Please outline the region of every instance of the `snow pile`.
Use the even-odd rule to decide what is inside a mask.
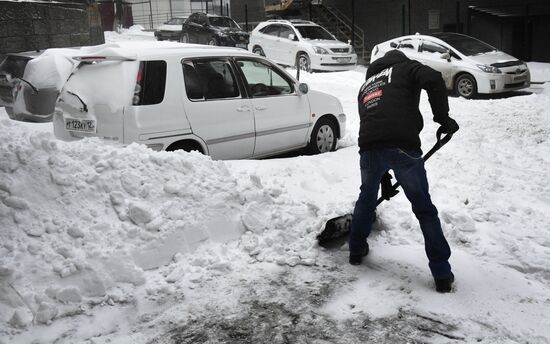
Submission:
[[[143,27],[139,25],[135,25],[127,29],[122,29],[119,33],[112,31],[105,31],[104,34],[105,38],[105,42],[133,41],[155,41],[156,39],[154,35],[154,32],[150,31],[144,31]]]
[[[123,302],[132,292],[120,292],[126,288],[134,288],[147,283],[145,270],[171,263],[173,259],[193,250],[206,241],[225,242],[239,238],[243,233],[242,248],[255,261],[267,261],[290,265],[303,264],[310,265],[315,263],[314,233],[308,233],[319,228],[315,207],[293,202],[281,188],[265,188],[259,176],[246,173],[233,175],[222,161],[214,161],[197,153],[177,153],[155,152],[135,144],[126,147],[108,146],[94,139],[68,144],[56,141],[49,133],[27,133],[15,122],[3,120],[0,125],[3,134],[0,138],[0,225],[3,229],[0,233],[0,323],[9,323],[16,328],[34,323],[49,323],[55,319],[85,312],[86,308],[102,302]],[[168,276],[167,280],[181,279],[186,270],[180,267],[180,271]],[[216,265],[205,259],[197,265]],[[192,279],[202,278],[195,268]]]

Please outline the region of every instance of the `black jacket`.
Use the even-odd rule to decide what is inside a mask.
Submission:
[[[408,59],[403,53],[397,50],[391,50],[383,57],[370,64],[366,74],[366,81],[361,88],[358,96],[360,120],[359,143],[360,151],[382,148],[420,149],[421,145],[419,134],[423,127],[423,120],[419,108],[419,102],[421,89],[426,89],[433,114],[433,120],[441,124],[447,119],[449,110],[446,86],[440,73],[429,67],[417,61]]]

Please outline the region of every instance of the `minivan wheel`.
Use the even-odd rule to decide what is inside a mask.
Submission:
[[[188,140],[188,141],[175,142],[168,147],[167,146],[166,151],[173,151],[182,150],[188,152],[194,151],[198,151],[199,153],[204,154],[204,153],[200,144],[199,143]]]
[[[208,42],[207,44],[211,46],[216,46],[218,45],[216,40],[215,38],[211,38]]]
[[[318,120],[312,132],[309,144],[307,148],[307,151],[312,154],[316,154],[334,151],[337,143],[336,130],[334,123],[326,118],[322,118]]]
[[[265,54],[263,50],[260,46],[255,46],[253,49],[253,53],[261,56],[265,56]]]
[[[310,59],[308,55],[304,53],[303,53],[299,55],[297,61],[297,66],[300,70],[308,72],[311,72],[311,63]]]
[[[474,77],[469,74],[462,74],[456,79],[455,84],[455,90],[458,95],[468,99],[474,98],[477,94],[477,85]]]
[[[189,38],[187,32],[186,34],[182,34],[180,37],[180,42],[183,43],[189,43]]]

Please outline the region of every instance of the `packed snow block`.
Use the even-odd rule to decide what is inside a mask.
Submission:
[[[170,263],[176,253],[186,253],[190,251],[185,239],[186,237],[185,229],[182,227],[174,229],[171,233],[160,239],[154,241],[145,247],[137,249],[132,252],[132,255],[136,264],[143,269],[148,270],[157,268]]]
[[[236,215],[231,218],[224,216],[218,217],[213,219],[209,221],[204,224],[210,240],[223,243],[239,239],[246,230],[244,226],[242,221],[239,216]]]
[[[65,303],[77,303],[82,301],[82,297],[80,291],[77,287],[70,287],[59,290],[56,294],[55,297],[58,301]]]
[[[146,281],[143,270],[139,267],[134,264],[129,257],[120,256],[116,257],[105,258],[101,260],[104,269],[108,274],[114,282],[123,283],[129,283],[135,286],[143,285]]]

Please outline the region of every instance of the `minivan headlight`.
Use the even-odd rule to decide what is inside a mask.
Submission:
[[[501,71],[499,68],[495,67],[494,66],[477,64],[476,66],[483,71],[487,73],[501,73]]]
[[[329,52],[325,49],[321,47],[313,46],[313,49],[315,53],[320,54],[329,54]]]

